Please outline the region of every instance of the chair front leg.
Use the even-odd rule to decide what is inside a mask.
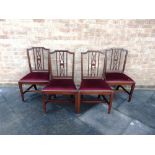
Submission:
[[[131,89],[129,93],[129,97],[128,102],[130,102],[132,97],[133,92],[135,87],[135,83],[134,82],[131,86]]]
[[[113,93],[110,94],[108,109],[108,113],[109,115],[112,107],[113,96]]]
[[[80,104],[81,101],[80,97],[81,99],[80,94],[79,92],[75,94],[75,109],[76,113],[80,113]]]
[[[48,100],[51,100],[52,99],[52,95],[48,95]]]
[[[101,95],[97,95],[99,96],[96,98],[100,99]]]
[[[70,98],[73,98],[74,96],[75,95],[70,95]]]
[[[22,83],[19,82],[18,84],[19,86],[21,96],[23,103],[24,101],[24,94],[23,90]]]
[[[46,95],[44,93],[42,96],[42,102],[43,108],[43,112],[46,113]]]

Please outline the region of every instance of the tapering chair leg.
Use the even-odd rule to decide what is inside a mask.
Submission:
[[[128,102],[130,102],[132,97],[133,92],[135,87],[135,83],[134,82],[131,86],[131,90],[130,90]]]
[[[44,94],[43,93],[42,98],[43,110],[44,113],[46,113],[46,95]]]
[[[73,98],[74,96],[75,95],[70,95],[70,98]]]
[[[75,109],[76,113],[80,113],[80,99],[81,101],[80,97],[80,93],[77,93],[75,96]]]
[[[19,82],[18,84],[19,86],[21,96],[23,103],[24,101],[24,94],[23,90],[22,83]]]
[[[37,90],[37,86],[35,84],[33,85],[35,90]]]
[[[113,94],[114,93],[110,94],[109,103],[108,109],[108,113],[109,115],[112,107]]]
[[[48,100],[51,100],[52,99],[52,95],[48,95]]]
[[[116,90],[119,90],[119,86],[120,88],[119,84],[116,88]]]
[[[83,99],[84,97],[84,95],[80,95],[80,98]]]

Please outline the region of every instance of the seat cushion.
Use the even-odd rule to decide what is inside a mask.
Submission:
[[[44,82],[49,82],[49,73],[47,72],[32,72],[28,74],[22,78],[19,82],[24,82],[28,83],[28,82],[32,83],[30,82],[41,82],[39,83]]]
[[[43,89],[42,91],[49,91],[52,90],[50,91],[59,90],[64,90],[62,91],[69,90],[76,90],[76,87],[73,80],[71,79],[54,79],[52,80],[51,80],[49,84],[44,88]]]
[[[106,80],[98,79],[83,79],[81,83],[80,90],[111,90],[110,86],[104,81]]]
[[[125,74],[123,73],[106,73],[106,81],[109,82],[115,82],[113,81],[120,82],[118,81],[122,82],[120,81],[125,82],[134,82],[132,79]]]

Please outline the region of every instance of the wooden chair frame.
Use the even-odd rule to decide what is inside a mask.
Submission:
[[[50,75],[49,64],[49,54],[50,50],[46,48],[42,47],[33,47],[28,49],[27,50],[27,54],[28,62],[30,73],[35,72],[49,72]],[[41,91],[37,89],[37,85],[44,85],[48,83],[49,82],[44,82],[24,81],[24,82],[20,80],[19,79],[18,86],[19,84],[20,94],[21,92],[22,101],[24,101],[24,94],[28,92],[38,92],[40,93]],[[45,69],[44,66],[44,52],[48,52],[48,69]],[[32,54],[34,59],[33,59],[35,67],[35,69],[32,69],[32,64],[30,58],[30,52],[33,52],[33,54]],[[23,85],[31,85],[25,90],[23,90]],[[34,86],[34,90],[31,90],[31,88],[33,88]]]
[[[98,75],[98,69],[99,69],[96,64],[100,65],[99,64],[99,62],[98,62],[100,58],[100,55],[106,55],[102,52],[98,51],[91,51],[93,50],[81,53],[81,80],[86,79],[103,79],[104,81],[105,75],[106,58],[105,56],[102,72],[102,76],[101,77],[97,75],[95,75],[94,77],[94,73],[93,69],[92,68],[94,66],[95,69],[97,69],[97,73]],[[79,114],[80,110],[80,104],[83,103],[101,103],[106,102],[108,105],[108,113],[110,113],[112,105],[113,93],[113,91],[112,90],[108,91],[110,90],[81,90],[79,89],[78,95],[77,99],[78,99],[77,111]],[[84,55],[88,55],[88,59],[90,58],[89,56],[90,54],[94,55],[99,54],[97,55],[99,56],[95,57],[93,55],[91,60],[88,60],[88,66],[92,67],[90,68],[88,67],[88,72],[89,76],[84,76],[83,73],[84,64],[83,63],[83,57]],[[88,100],[83,100],[83,95],[98,95],[104,97],[102,98],[98,97],[97,99],[92,101]],[[109,96],[109,100],[104,96],[107,95]],[[93,71],[93,74],[92,73],[89,74],[89,73],[90,70]],[[92,74],[93,76],[91,76]]]
[[[106,73],[111,72],[125,73],[124,72],[127,60],[128,52],[128,50],[121,48],[112,48],[110,49],[106,49],[105,51],[106,55],[106,59],[110,61],[110,69],[111,70],[107,71],[107,65],[106,68]],[[115,92],[120,92],[119,88],[123,88],[121,89],[129,95],[128,102],[130,102],[132,97],[133,92],[135,87],[135,82],[133,81],[117,81],[113,80],[115,81],[107,81],[107,83],[111,86],[116,86]],[[123,63],[123,67],[124,68],[120,69],[121,62],[120,64],[121,60],[121,58],[123,51],[125,54],[125,55]],[[108,52],[112,52],[111,57],[109,60],[108,58]],[[129,86],[132,88],[129,91],[123,86]],[[115,58],[112,58],[113,56]]]
[[[56,59],[57,75],[55,76],[53,75],[52,68],[54,66],[50,65],[51,72],[51,77],[52,81],[54,79],[69,79],[73,80],[74,83],[74,76],[75,56],[74,52],[71,52],[67,50],[55,50],[54,52],[50,52],[50,55],[52,55],[52,54],[56,54]],[[42,97],[43,111],[46,112],[46,104],[50,102],[59,103],[69,102],[74,103],[75,101],[75,109],[77,109],[78,96],[77,91],[78,90],[51,90],[47,91],[42,91]],[[64,71],[64,69],[68,70],[68,65],[65,65],[64,54],[68,55],[68,54],[72,55],[73,60],[72,63],[72,75],[70,76],[67,75],[67,71],[65,72]],[[58,100],[55,98],[51,98],[52,95],[59,95],[57,94],[62,95],[67,95],[71,96],[71,99],[69,100]],[[60,66],[58,66],[58,62],[59,63],[57,58],[59,57],[61,59],[60,62]],[[51,65],[51,56],[49,57],[49,61]],[[62,74],[60,73],[66,73],[66,76],[61,75]],[[60,71],[62,66],[62,71],[59,72],[58,69],[59,67]],[[67,55],[66,57],[66,63],[68,62]],[[73,96],[75,96],[75,100],[74,101]]]

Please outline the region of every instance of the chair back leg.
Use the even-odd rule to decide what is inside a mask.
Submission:
[[[37,90],[37,87],[34,83],[34,89]]]
[[[108,113],[109,115],[112,107],[113,96],[113,93],[110,94],[109,103],[108,109]]]
[[[19,87],[22,100],[24,103],[24,94],[23,90],[22,83],[18,83]]]
[[[134,82],[131,86],[131,90],[130,90],[128,102],[130,102],[132,97],[133,92],[135,87],[135,83]]]

